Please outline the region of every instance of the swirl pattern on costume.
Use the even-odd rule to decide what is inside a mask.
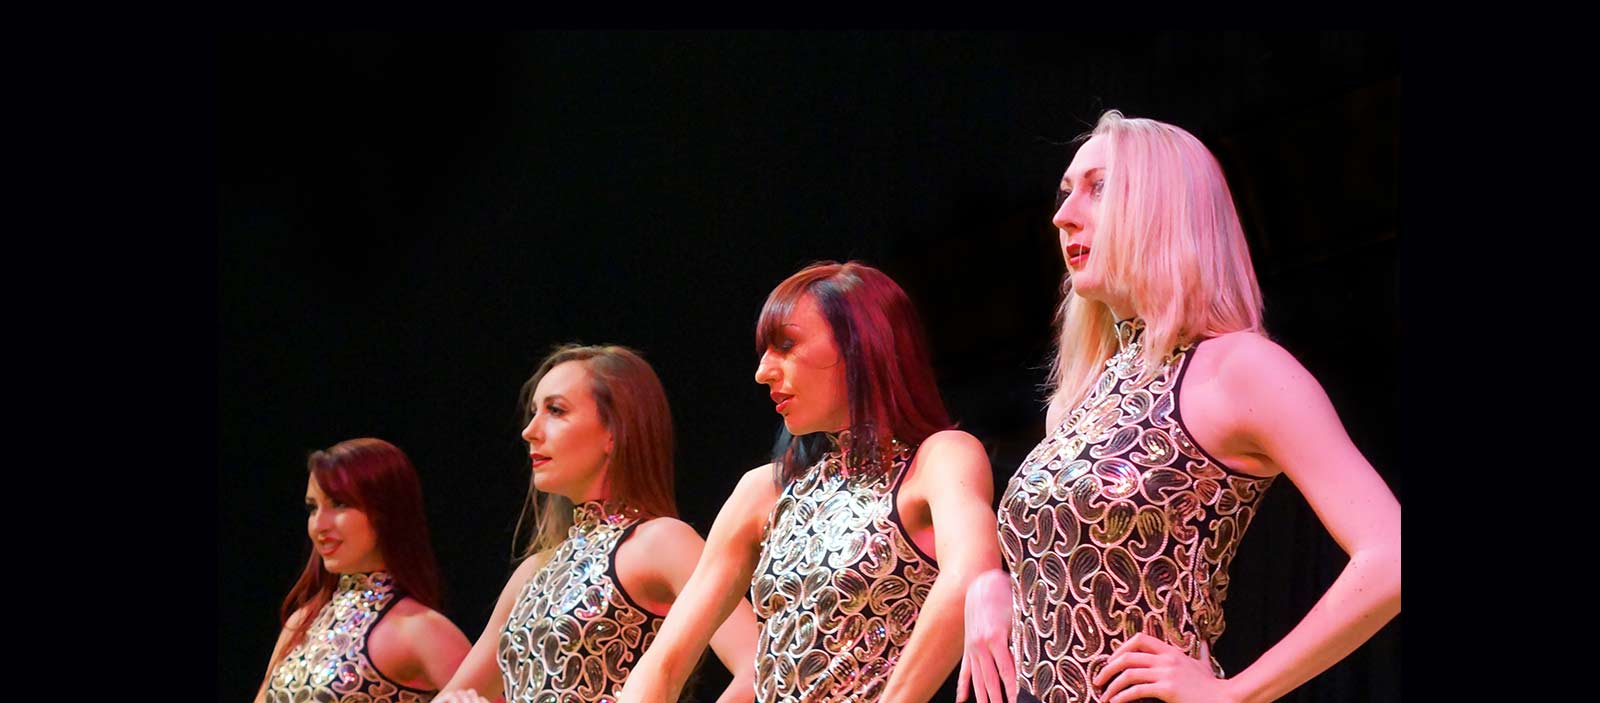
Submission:
[[[421,703],[432,700],[436,692],[406,687],[389,679],[376,669],[367,653],[367,635],[393,604],[403,597],[395,589],[389,572],[379,571],[366,574],[342,574],[333,596],[313,620],[303,640],[293,648],[274,671],[266,692],[267,703]]]
[[[1196,345],[1192,343],[1175,351],[1155,373],[1146,374],[1140,351],[1144,321],[1136,319],[1117,323],[1119,349],[1086,397],[1025,459],[1008,483],[998,514],[1001,548],[1011,573],[1013,600],[1012,650],[1017,661],[1019,684],[1045,703],[1100,701],[1099,691],[1089,684],[1115,649],[1140,632],[1156,636],[1199,658],[1201,640],[1213,645],[1222,632],[1229,563],[1272,478],[1253,477],[1226,468],[1192,441],[1178,413],[1178,388]],[[1210,665],[1219,677],[1222,671],[1213,656]]]
[[[497,655],[503,675],[505,700],[546,703],[614,702],[632,667],[657,634],[663,620],[632,601],[622,588],[615,569],[615,551],[640,521],[636,512],[611,510],[598,501],[578,504],[568,536],[522,589],[498,640]]]
[[[906,445],[895,441],[887,461],[866,469],[847,467],[842,457],[849,444],[849,433],[839,433],[833,450],[784,488],[769,517],[750,598],[760,626],[755,679],[757,703],[839,701],[876,702],[910,634],[938,572],[937,564],[910,541],[895,507],[897,492],[914,451]]]

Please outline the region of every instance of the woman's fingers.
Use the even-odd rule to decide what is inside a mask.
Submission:
[[[1120,673],[1129,668],[1142,668],[1154,666],[1159,662],[1157,655],[1132,651],[1114,655],[1108,660],[1104,668],[1094,677],[1093,682],[1094,686],[1104,686]]]
[[[977,655],[978,671],[976,677],[979,683],[976,687],[983,697],[988,703],[1007,703],[1003,693],[1003,687],[993,659],[985,653]]]
[[[1140,666],[1128,667],[1109,681],[1110,683],[1102,694],[1102,700],[1113,699],[1117,694],[1131,686],[1139,684],[1153,683],[1161,679],[1159,670]]]
[[[1009,648],[1007,638],[997,638],[989,643],[989,652],[997,666],[997,673],[1000,677],[1007,696],[1007,701],[1015,703],[1017,695],[1017,675],[1013,656]]]
[[[964,703],[968,696],[968,688],[970,683],[969,664],[970,655],[964,651],[962,657],[959,669],[957,689],[955,703]]]

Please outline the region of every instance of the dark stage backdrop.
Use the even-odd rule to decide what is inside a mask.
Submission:
[[[475,640],[511,570],[512,529],[528,483],[515,393],[545,352],[560,341],[619,342],[644,350],[666,384],[678,432],[678,496],[684,519],[704,533],[741,472],[765,461],[779,419],[754,375],[753,324],[767,291],[799,266],[817,259],[861,259],[883,268],[907,289],[927,323],[940,380],[955,417],[990,449],[997,493],[1044,430],[1040,390],[1063,267],[1050,221],[1053,194],[1076,137],[1107,107],[1189,128],[1218,154],[1235,192],[1265,291],[1269,331],[1322,381],[1354,440],[1404,503],[1398,454],[1400,49],[1396,36],[1353,33],[1227,34],[544,33],[515,35],[231,34],[219,41],[220,339],[219,700],[247,700],[260,681],[277,631],[275,611],[309,553],[302,508],[306,452],[355,436],[382,436],[407,450],[422,474],[430,524],[448,588],[445,612]],[[1295,624],[1346,561],[1289,481],[1274,486],[1237,554],[1220,661],[1237,672]],[[1297,701],[1399,700],[1401,635],[1398,619],[1354,655],[1288,697]],[[712,657],[695,699],[712,700],[727,676]],[[953,700],[954,675],[937,700]]]

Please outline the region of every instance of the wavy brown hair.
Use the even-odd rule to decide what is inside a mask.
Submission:
[[[566,344],[553,350],[524,384],[519,395],[523,426],[533,418],[532,396],[540,381],[556,366],[570,361],[581,363],[586,370],[601,421],[611,433],[613,443],[606,480],[608,498],[650,517],[677,517],[674,483],[674,439],[672,418],[664,390],[657,374],[639,353],[625,346]],[[530,468],[528,497],[514,533],[521,535],[523,521],[531,515],[537,524],[534,535],[519,556],[525,558],[561,544],[572,522],[573,503],[565,497],[536,490]]]

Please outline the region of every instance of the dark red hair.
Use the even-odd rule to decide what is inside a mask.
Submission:
[[[420,481],[410,460],[398,447],[377,438],[360,438],[343,441],[325,450],[311,452],[307,460],[308,470],[327,497],[364,511],[375,533],[377,547],[398,591],[431,608],[438,608],[441,594],[438,570],[426,522]],[[331,597],[339,578],[326,570],[319,554],[313,548],[303,571],[281,606],[280,619],[286,627],[292,614],[304,608],[307,612],[283,650],[285,654],[303,639],[312,620]]]
[[[757,355],[780,342],[783,324],[803,297],[810,294],[828,325],[845,363],[852,447],[884,447],[890,438],[915,446],[933,433],[953,427],[939,392],[920,320],[908,296],[899,285],[878,269],[857,261],[842,263],[827,261],[809,265],[783,281],[769,295],[758,320],[755,338]],[[782,483],[799,476],[830,447],[826,434],[821,432],[795,437],[781,428],[773,454]],[[855,452],[852,461],[871,462],[876,459],[875,452]]]

